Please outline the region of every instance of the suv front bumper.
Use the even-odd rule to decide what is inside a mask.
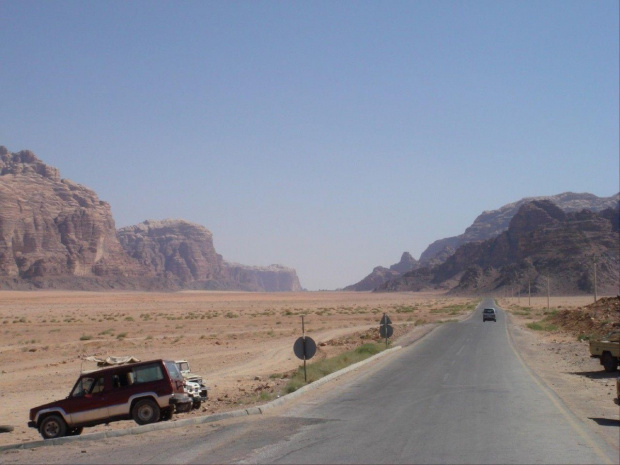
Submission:
[[[192,403],[192,398],[188,395],[185,393],[182,394],[177,393],[173,394],[168,403],[172,406],[176,406],[181,405],[188,404]]]

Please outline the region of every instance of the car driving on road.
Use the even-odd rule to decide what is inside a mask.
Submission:
[[[496,322],[496,314],[495,309],[491,308],[485,308],[483,311],[483,322],[487,322],[485,321],[490,320]]]

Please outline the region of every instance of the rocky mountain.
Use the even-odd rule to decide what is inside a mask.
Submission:
[[[129,256],[154,272],[156,276],[175,282],[179,287],[189,289],[236,289],[250,291],[298,291],[302,290],[295,270],[279,265],[272,265],[268,267],[254,267],[226,262],[214,249],[212,233],[205,227],[182,220],[168,220],[158,221],[148,220],[140,224],[119,229],[118,236],[121,244]]]
[[[477,217],[472,225],[461,235],[438,240],[429,245],[420,257],[420,263],[426,265],[435,265],[443,262],[456,251],[458,247],[465,243],[489,239],[497,236],[508,229],[511,220],[523,205],[530,202],[540,200],[549,200],[566,212],[577,212],[585,209],[597,212],[610,208],[614,208],[620,200],[620,193],[610,197],[600,197],[587,193],[577,193],[568,192],[552,196],[545,196],[525,198],[513,203],[505,205],[496,210],[486,211]]]
[[[217,254],[213,245],[212,233],[202,226],[193,224],[182,220],[168,220],[158,221],[148,220],[137,225],[121,228],[116,232],[121,245],[126,253],[144,267],[151,270],[155,275],[174,280],[181,287],[192,282],[211,282],[215,283],[226,279],[223,272],[224,264],[222,256]]]
[[[400,261],[398,263],[391,265],[389,269],[381,266],[375,267],[371,273],[363,279],[357,283],[346,287],[342,290],[349,291],[369,291],[374,289],[389,280],[396,278],[402,274],[415,269],[418,265],[418,261],[414,259],[409,252],[404,252],[401,257]]]
[[[149,275],[148,271],[141,267],[125,254],[117,239],[114,221],[108,204],[100,200],[92,190],[66,179],[61,178],[58,170],[43,163],[30,151],[11,153],[4,147],[0,147],[0,285],[14,288],[75,286],[79,287],[112,287],[127,279],[141,279]]]
[[[0,288],[23,289],[40,288],[87,289],[138,289],[145,290],[216,289],[262,291],[296,291],[301,289],[295,270],[277,265],[261,268],[228,263],[214,250],[212,235],[206,228],[180,220],[147,221],[142,224],[120,229],[117,233],[109,204],[100,200],[92,190],[61,177],[58,170],[43,163],[30,151],[11,153],[4,147],[0,147]]]
[[[511,219],[508,229],[495,238],[463,244],[442,264],[420,268],[384,283],[376,290],[387,291],[420,290],[430,288],[442,288],[464,293],[484,293],[508,288],[515,292],[526,293],[529,285],[533,293],[546,291],[548,278],[553,293],[591,293],[593,289],[593,261],[597,259],[597,287],[599,292],[618,293],[620,266],[620,211],[618,204],[601,212],[586,210],[568,213],[548,200],[525,203]]]
[[[552,196],[545,196],[525,198],[513,203],[505,205],[498,210],[486,211],[477,217],[472,225],[461,235],[438,240],[429,245],[417,261],[410,256],[413,261],[410,268],[409,262],[401,268],[396,268],[395,264],[388,270],[382,266],[377,267],[361,281],[355,284],[345,287],[344,290],[366,291],[376,288],[388,280],[396,278],[397,274],[392,271],[397,271],[401,274],[414,269],[430,266],[438,265],[444,262],[462,245],[469,242],[477,242],[495,237],[507,230],[511,220],[523,205],[532,201],[541,200],[549,200],[566,212],[575,212],[583,210],[601,211],[608,208],[614,208],[620,200],[620,193],[610,197],[600,197],[587,193],[582,194],[568,192]]]
[[[404,252],[401,257],[399,262],[390,266],[390,270],[399,273],[405,273],[414,269],[418,265],[418,261],[408,252]]]
[[[270,292],[293,291],[301,291],[302,289],[295,270],[281,265],[276,264],[264,267],[242,265],[238,264],[225,262],[226,273],[232,280],[240,285],[242,289],[250,291],[257,291],[264,290]]]

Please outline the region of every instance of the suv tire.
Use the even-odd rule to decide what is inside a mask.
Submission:
[[[603,366],[605,371],[608,372],[614,372],[616,369],[618,362],[619,361],[608,352],[604,352],[602,355],[601,359],[601,363]]]
[[[39,426],[39,431],[41,435],[44,439],[52,439],[62,437],[66,435],[67,430],[67,426],[65,422],[61,416],[57,415],[51,415],[44,418],[41,422]]]
[[[158,421],[160,417],[160,408],[153,400],[149,399],[144,399],[137,401],[132,410],[132,416],[135,422],[140,425],[146,425],[144,424],[154,423]]]
[[[160,421],[167,421],[171,419],[173,412],[173,408],[164,408],[166,409],[162,409],[160,415]]]

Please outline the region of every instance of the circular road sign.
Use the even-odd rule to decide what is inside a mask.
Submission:
[[[380,328],[380,336],[383,338],[390,338],[393,334],[393,328],[392,326],[388,324],[389,325],[381,325]]]
[[[293,349],[295,354],[299,359],[304,360],[308,360],[312,358],[315,354],[317,349],[315,341],[311,338],[306,336],[307,337],[300,337],[295,341]]]

